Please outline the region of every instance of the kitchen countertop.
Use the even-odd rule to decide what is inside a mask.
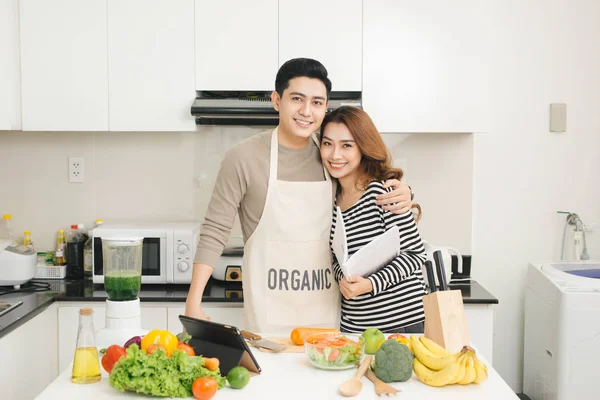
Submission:
[[[88,280],[80,280],[78,281],[64,281],[57,293],[56,297],[58,301],[88,302],[89,301],[106,301],[107,295],[102,284],[94,284]],[[190,286],[189,284],[143,284],[138,296],[142,302],[185,302]],[[210,278],[204,291],[202,301],[205,302],[222,302],[243,303],[242,288],[242,282],[224,282]]]
[[[214,398],[223,400],[234,399],[280,399],[284,397],[289,400],[312,398],[323,399],[342,398],[338,391],[338,385],[354,376],[355,369],[340,371],[324,371],[312,367],[303,353],[266,353],[251,349],[262,370],[261,374],[252,378],[244,389],[236,390],[227,386],[219,391]],[[430,387],[422,384],[414,374],[408,382],[392,384],[402,391],[398,397],[407,400],[415,399],[442,400],[452,399],[471,400],[506,400],[518,398],[507,384],[502,379],[489,363],[482,359],[488,366],[488,379],[480,384],[462,385],[453,385],[440,388]],[[53,399],[141,399],[140,395],[126,392],[122,393],[109,386],[107,373],[103,371],[102,381],[93,384],[81,385],[70,383],[71,371],[69,367],[36,398],[40,400]],[[363,389],[356,399],[378,399],[370,382],[363,378]]]
[[[89,280],[70,281],[66,280],[36,280],[36,282],[47,283],[47,290],[32,293],[18,292],[0,295],[0,300],[9,302],[22,301],[23,304],[4,315],[0,317],[0,338],[20,326],[40,313],[55,301],[68,302],[98,302],[105,301],[107,297],[102,285],[94,284]],[[142,285],[139,297],[142,302],[185,302],[190,285],[184,284],[182,285]],[[211,278],[207,284],[203,297],[203,302],[216,302],[243,303],[242,282],[224,282],[215,280]],[[476,281],[468,281],[457,283],[451,282],[450,289],[458,289],[462,291],[464,305],[480,304],[485,305],[498,304],[498,299],[493,296]]]
[[[43,311],[55,301],[66,302],[103,302],[108,298],[102,284],[94,284],[89,280],[35,280],[35,285],[46,286],[39,288],[45,290],[34,292],[14,292],[0,295],[0,301],[11,302],[21,301],[24,303],[0,317],[0,338],[17,328]],[[190,285],[142,285],[139,295],[141,302],[185,302]],[[203,295],[203,302],[216,302],[243,303],[241,282],[223,282],[210,279]],[[22,285],[23,289],[27,285]]]

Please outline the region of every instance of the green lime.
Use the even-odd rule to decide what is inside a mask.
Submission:
[[[250,373],[245,367],[241,366],[237,366],[232,368],[227,375],[227,380],[232,388],[241,389],[245,387],[248,383],[250,379]]]

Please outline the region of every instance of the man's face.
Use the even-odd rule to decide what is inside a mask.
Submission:
[[[287,137],[291,140],[309,138],[311,134],[318,130],[324,118],[327,108],[327,91],[323,82],[315,78],[301,77],[297,77],[289,80],[289,87],[285,89],[281,98],[277,92],[273,92],[271,97],[274,107],[279,113],[279,132]]]

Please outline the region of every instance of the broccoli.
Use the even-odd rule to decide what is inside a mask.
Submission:
[[[376,351],[374,359],[372,364],[372,368],[376,376],[384,382],[388,383],[393,382],[405,382],[412,376],[413,366],[413,356],[408,347],[398,342],[394,338],[383,342],[380,348]]]

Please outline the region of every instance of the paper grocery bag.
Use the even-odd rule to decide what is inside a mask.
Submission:
[[[423,301],[425,316],[425,325],[424,336],[434,341],[452,353],[460,351],[463,346],[471,344],[470,343],[464,312],[461,290],[446,290],[444,291],[439,291],[423,296]]]

